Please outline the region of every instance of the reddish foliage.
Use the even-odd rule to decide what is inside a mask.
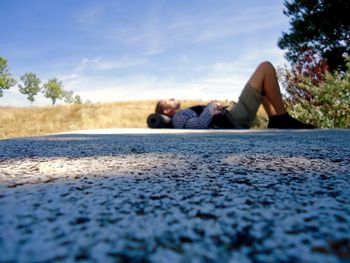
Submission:
[[[289,100],[293,105],[303,99],[309,101],[313,98],[310,92],[304,89],[300,88],[300,85],[303,81],[303,79],[308,78],[315,87],[319,86],[323,82],[325,78],[326,73],[330,70],[326,60],[318,55],[314,52],[312,50],[308,49],[301,55],[297,63],[294,64],[291,70],[285,77],[288,84],[286,89],[289,94]]]
[[[300,80],[300,76],[303,76],[305,78],[309,78],[312,82],[313,85],[317,86],[324,81],[325,74],[329,71],[329,67],[325,59],[324,59],[320,57],[315,53],[311,50],[309,49],[304,52],[300,57],[298,61],[293,67],[292,71],[292,75],[296,78],[296,81]]]

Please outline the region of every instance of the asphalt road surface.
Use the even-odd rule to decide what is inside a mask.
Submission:
[[[0,262],[241,262],[350,262],[350,130],[277,131],[271,130],[251,131],[172,131],[150,132],[140,130],[134,132],[110,130],[106,131],[86,131],[48,136],[0,140]]]

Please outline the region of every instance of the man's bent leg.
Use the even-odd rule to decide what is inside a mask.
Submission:
[[[256,114],[264,98],[258,91],[253,88],[247,83],[242,92],[239,98],[237,105],[230,105],[227,109],[227,116],[231,123],[232,123],[234,128],[243,129],[249,129],[256,116]]]
[[[272,116],[277,115],[277,113],[275,109],[267,97],[264,97],[264,98],[262,103],[267,115],[268,115],[268,117]]]
[[[275,69],[270,62],[262,62],[258,67],[248,82],[252,87],[266,96],[263,102],[264,107],[269,117],[269,122],[268,127],[271,128],[294,129],[309,129],[315,127],[312,125],[305,124],[295,119],[289,115],[284,107]]]
[[[259,92],[265,95],[269,102],[273,107],[275,111],[278,115],[286,113],[286,110],[283,104],[281,93],[277,78],[276,71],[272,64],[269,62],[262,62],[257,68],[251,77],[248,82],[251,86]],[[266,111],[268,112],[268,108]]]
[[[262,101],[269,118],[268,128],[296,129],[307,129],[314,128],[314,126],[302,123],[289,115],[284,107],[275,69],[270,62],[263,62],[258,67],[250,78],[241,95],[238,104],[234,107],[230,107],[228,117],[236,128],[249,128],[255,117],[258,109]]]

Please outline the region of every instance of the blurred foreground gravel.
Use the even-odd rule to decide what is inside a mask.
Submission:
[[[350,262],[350,130],[278,131],[266,131],[184,133],[174,134],[68,134],[5,140],[0,140],[0,262],[243,262]]]

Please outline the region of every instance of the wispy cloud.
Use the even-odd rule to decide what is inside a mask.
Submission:
[[[234,27],[232,21],[221,21],[221,23],[216,24],[206,29],[196,37],[195,42],[202,42],[215,41],[224,38],[232,37],[237,36],[243,34],[251,33],[252,34],[266,29],[276,24],[276,20],[266,20],[262,22],[252,21],[239,21]]]
[[[73,71],[74,72],[81,72],[89,70],[90,71],[105,71],[115,69],[128,68],[137,66],[144,65],[148,62],[145,58],[141,58],[125,57],[113,60],[111,59],[105,59],[101,57],[96,57],[98,58],[83,58],[80,63]]]
[[[245,33],[243,34],[251,33],[249,34],[260,33],[267,29],[277,25],[281,25],[287,21],[280,14],[280,9],[272,8],[258,9],[252,8],[243,12],[230,15],[226,15],[214,13],[211,17],[204,17],[195,19],[191,18],[187,18],[187,21],[176,21],[167,27],[170,29],[184,32],[188,31],[192,32],[191,37],[189,40],[195,42],[204,42],[220,40],[220,39],[233,37]]]
[[[136,24],[131,27],[124,28],[114,33],[112,31],[111,36],[115,38],[129,46],[140,46],[143,50],[141,53],[146,56],[158,54],[162,53],[167,50],[168,41],[166,37],[167,32],[165,32],[164,18],[162,14],[165,2],[163,1],[157,1],[152,3],[146,12],[142,20],[139,24]]]
[[[66,26],[59,27],[65,37],[57,39],[54,31],[40,36],[40,44],[37,40],[36,32],[17,34],[17,28],[10,27],[8,36],[17,35],[11,41],[4,39],[0,47],[7,51],[4,56],[9,58],[10,67],[16,65],[15,73],[23,74],[29,67],[41,76],[54,76],[63,81],[65,88],[81,95],[84,100],[101,101],[158,98],[166,97],[212,99],[217,98],[236,99],[245,83],[259,62],[263,60],[270,60],[276,65],[284,64],[283,53],[276,46],[277,37],[288,22],[282,13],[283,4],[273,0],[245,2],[226,0],[216,2],[208,1],[168,1],[164,0],[148,1],[112,1],[104,0],[97,5],[95,1],[77,1],[68,9],[62,6],[62,17],[67,20]],[[57,22],[48,17],[43,21],[55,26]],[[22,19],[19,23],[25,24]]]
[[[278,48],[264,48],[259,50],[253,50],[243,54],[234,61],[226,60],[217,61],[207,65],[194,66],[193,64],[173,65],[163,66],[162,70],[163,74],[157,74],[149,72],[142,66],[138,72],[132,71],[128,72],[124,75],[112,75],[106,76],[98,73],[102,71],[136,65],[147,65],[148,61],[136,58],[131,60],[126,58],[113,61],[107,60],[100,57],[96,58],[83,58],[81,62],[72,72],[60,78],[64,81],[66,87],[73,90],[82,96],[85,100],[98,101],[107,101],[141,99],[158,99],[168,97],[175,97],[181,99],[220,99],[237,100],[241,91],[258,64],[264,60],[270,60],[276,65],[284,64],[282,53]],[[182,60],[188,60],[185,56]],[[185,75],[191,76],[186,78]]]
[[[261,34],[268,29],[285,24],[287,20],[280,15],[281,11],[278,7],[251,8],[242,12],[232,14],[225,10],[207,13],[191,13],[174,16],[169,15],[169,18],[162,12],[163,5],[159,4],[151,8],[141,24],[120,28],[111,28],[110,38],[123,43],[127,46],[137,47],[143,50],[143,55],[153,55],[167,52],[184,47],[204,44],[211,42],[227,40],[237,36],[242,36],[247,37],[248,33],[252,38],[256,34]]]
[[[76,17],[76,21],[80,24],[86,26],[91,26],[95,25],[102,20],[100,19],[103,18],[104,10],[102,6],[91,6],[82,10],[78,13]]]

